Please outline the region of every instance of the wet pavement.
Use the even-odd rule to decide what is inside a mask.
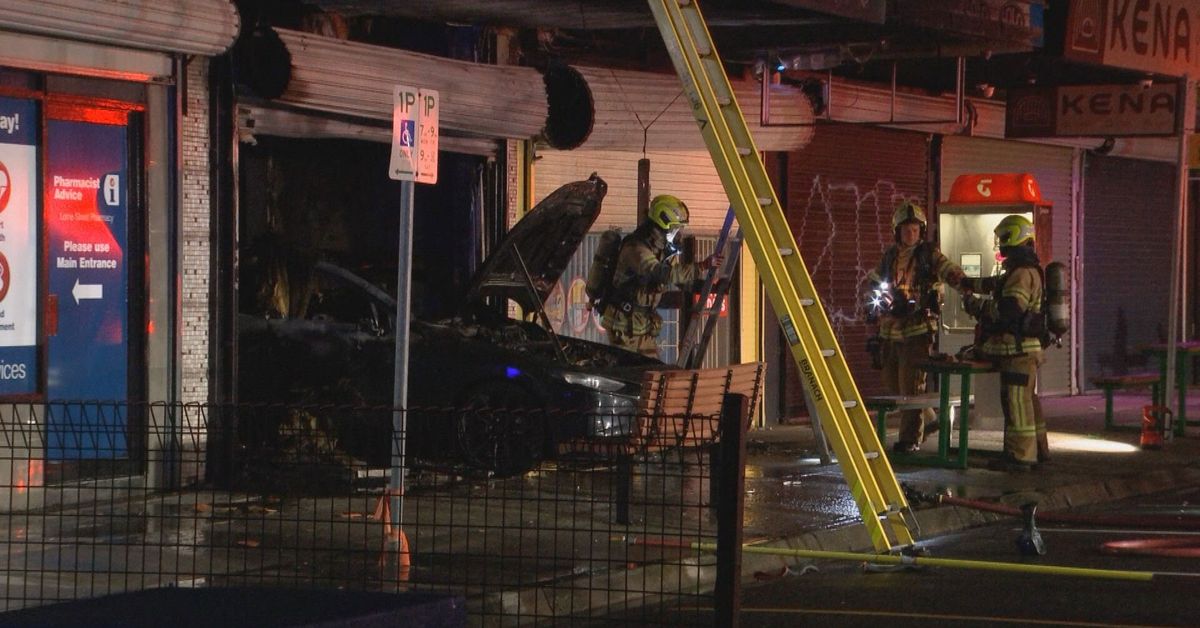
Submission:
[[[709,506],[708,460],[700,454],[672,455],[635,464],[629,524],[616,522],[617,475],[611,467],[557,466],[510,479],[470,479],[428,470],[412,474],[403,512],[404,529],[413,551],[412,569],[402,573],[379,508],[383,482],[378,475],[340,494],[298,496],[194,490],[168,494],[117,490],[86,505],[3,515],[0,537],[7,541],[0,557],[5,610],[160,586],[272,585],[397,590],[411,586],[465,594],[473,616],[552,616],[636,605],[658,592],[704,597],[715,580],[713,556],[644,541],[656,538],[713,541],[716,521]],[[948,469],[909,464],[895,465],[898,480],[917,495],[949,494],[967,499],[1016,505],[1036,500],[1043,511],[1091,505],[1200,484],[1200,426],[1158,450],[1141,450],[1137,431],[1105,431],[1101,395],[1044,399],[1053,460],[1030,473],[988,471],[986,461],[1000,449],[1001,433],[972,429],[969,469]],[[811,428],[804,425],[752,431],[748,436],[744,525],[745,542],[795,548],[870,551],[872,547],[838,465],[820,465]],[[998,516],[975,509],[914,501],[915,517],[924,538],[993,522]],[[1133,391],[1115,396],[1118,421],[1136,423],[1149,391]],[[748,553],[742,558],[742,574],[774,573],[796,561]],[[889,443],[895,440],[897,418],[889,421]],[[936,439],[929,439],[922,452],[935,453]],[[1200,417],[1200,398],[1188,414]]]
[[[1004,472],[988,470],[986,464],[1002,450],[1002,431],[971,430],[968,469],[951,469],[894,462],[896,476],[904,488],[923,496],[942,494],[968,499],[1016,506],[1036,501],[1042,511],[1084,506],[1200,484],[1200,427],[1188,427],[1188,436],[1171,440],[1158,450],[1141,450],[1138,430],[1104,430],[1104,399],[1100,394],[1042,399],[1050,434],[1051,461],[1030,472]],[[787,426],[749,433],[751,452],[747,483],[746,539],[765,543],[824,549],[871,550],[871,546],[859,521],[857,510],[837,468],[812,465],[816,449],[809,426]],[[924,535],[938,534],[992,521],[995,516],[977,510],[933,504],[919,498],[910,500]],[[1141,409],[1150,396],[1145,390],[1116,393],[1113,408],[1117,423],[1140,425]],[[936,455],[936,437],[930,437],[922,447],[922,455]],[[888,444],[896,439],[898,417],[889,418]],[[747,565],[744,557],[744,573],[762,569],[757,556]],[[1188,409],[1191,416],[1199,416],[1200,402],[1192,399]]]

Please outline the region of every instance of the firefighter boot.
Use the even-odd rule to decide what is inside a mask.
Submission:
[[[1051,458],[1048,443],[1048,434],[1044,431],[1037,434],[1037,460],[1039,464],[1049,462]]]

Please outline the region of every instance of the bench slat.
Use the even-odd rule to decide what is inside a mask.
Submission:
[[[898,410],[907,410],[939,407],[941,402],[939,393],[927,393],[919,395],[884,395],[868,397],[864,401],[867,408],[875,410],[881,409]],[[962,399],[957,395],[951,395],[949,400],[952,405],[958,405]]]

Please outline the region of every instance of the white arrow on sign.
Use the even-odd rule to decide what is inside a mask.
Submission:
[[[72,290],[72,295],[77,305],[83,299],[103,299],[103,284],[81,284],[77,278]]]

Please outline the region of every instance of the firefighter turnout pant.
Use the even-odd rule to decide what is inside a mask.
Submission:
[[[920,364],[929,360],[933,340],[931,334],[921,334],[901,339],[888,339],[883,342],[881,353],[883,385],[889,394],[909,396],[923,394],[926,390],[927,373],[919,368]],[[934,420],[935,414],[932,408],[902,410],[899,437],[899,442],[906,444],[919,444],[923,442],[925,422]]]
[[[656,335],[646,334],[637,334],[616,329],[608,328],[607,333],[610,345],[615,346],[653,358],[658,358],[658,349],[656,341]]]
[[[1041,411],[1041,405],[1036,394],[1037,372],[1045,357],[1041,350],[1024,354],[997,358],[996,364],[999,371],[1001,404],[1005,420],[1004,449],[1006,455],[1017,461],[1034,464],[1046,454],[1039,455],[1039,450],[1045,448],[1046,438],[1046,426]]]

